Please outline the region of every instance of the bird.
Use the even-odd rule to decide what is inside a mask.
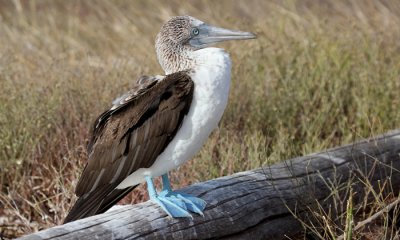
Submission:
[[[202,215],[206,205],[205,201],[200,198],[177,191],[172,191],[167,172],[177,168],[186,161],[191,159],[200,149],[211,133],[217,126],[227,105],[231,79],[231,61],[229,55],[224,49],[213,47],[215,43],[231,40],[243,40],[257,38],[253,33],[226,29],[210,25],[190,16],[174,16],[164,23],[156,37],[155,46],[158,61],[166,75],[143,76],[138,79],[135,87],[113,101],[111,107],[100,115],[94,122],[87,148],[88,160],[75,189],[75,193],[78,198],[64,220],[66,223],[105,212],[141,183],[146,182],[150,200],[156,203],[172,218],[192,217],[191,213]],[[162,190],[158,192],[154,186],[153,179],[162,176]]]

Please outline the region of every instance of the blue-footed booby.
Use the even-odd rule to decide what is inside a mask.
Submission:
[[[192,217],[190,211],[202,215],[207,202],[199,198],[179,192],[171,190],[167,173],[193,157],[200,149],[210,134],[217,126],[226,107],[229,93],[231,73],[231,61],[228,54],[223,49],[210,47],[214,43],[230,40],[254,39],[255,35],[249,32],[235,31],[211,26],[191,16],[178,16],[172,18],[163,25],[156,38],[155,45],[158,60],[166,75],[153,77],[145,76],[139,78],[136,87],[115,100],[111,108],[100,115],[94,123],[88,149],[88,160],[76,188],[77,201],[70,211],[64,222],[68,222],[105,212],[139,184],[146,181],[150,199],[155,202],[171,217]],[[157,192],[153,184],[153,178],[162,176],[162,192]]]

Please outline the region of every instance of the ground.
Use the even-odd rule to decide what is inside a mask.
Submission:
[[[228,107],[219,126],[198,155],[172,174],[171,179],[175,188],[276,162],[291,157],[307,154],[375,135],[399,127],[400,80],[400,6],[398,1],[331,1],[327,0],[283,1],[168,1],[155,0],[143,1],[73,1],[49,0],[31,1],[16,0],[0,2],[0,168],[0,234],[5,238],[11,238],[60,224],[75,198],[73,191],[86,160],[86,147],[89,129],[96,116],[111,105],[112,100],[131,87],[141,74],[163,74],[154,54],[154,38],[162,23],[171,16],[189,14],[213,25],[257,33],[258,40],[219,44],[231,54],[233,63],[232,86]],[[361,240],[369,234],[378,238],[386,228],[378,219],[375,226],[354,235]],[[140,187],[121,202],[134,203],[147,199],[145,188]],[[382,201],[361,217],[367,217],[380,209]]]

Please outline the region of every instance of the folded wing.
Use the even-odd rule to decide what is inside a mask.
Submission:
[[[150,167],[155,161],[157,157],[166,147],[175,135],[190,107],[193,95],[194,83],[185,71],[168,75],[163,79],[152,77],[141,77],[138,86],[114,101],[114,105],[98,117],[93,126],[91,139],[88,148],[88,161],[76,188],[76,194],[79,198],[64,221],[65,223],[104,212],[131,191],[135,186],[124,189],[115,189],[123,180],[138,169]]]

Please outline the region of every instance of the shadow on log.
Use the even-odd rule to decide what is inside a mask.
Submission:
[[[355,204],[364,197],[364,182],[366,178],[378,189],[378,180],[384,181],[389,179],[392,187],[391,191],[398,193],[400,186],[400,129],[375,138],[309,155],[288,160],[272,166],[244,172],[196,184],[181,190],[205,199],[208,204],[203,217],[194,215],[192,219],[171,219],[156,205],[150,202],[141,203],[136,205],[122,206],[106,213],[48,229],[40,232],[25,236],[19,239],[140,239],[288,239],[284,236],[293,236],[303,231],[303,227],[293,214],[307,222],[309,209],[314,205],[326,209],[339,195],[344,203],[347,196],[349,187],[343,187],[339,194],[331,194],[333,186],[350,186],[356,194],[354,198]],[[336,207],[336,214],[341,214],[341,209]]]

